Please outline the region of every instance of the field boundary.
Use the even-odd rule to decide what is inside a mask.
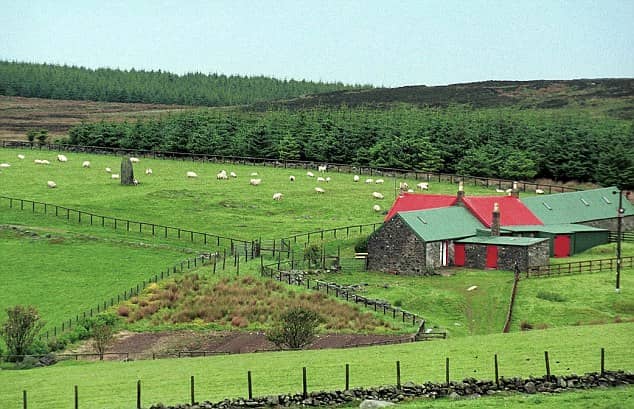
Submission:
[[[525,275],[526,278],[535,278],[577,274],[610,271],[616,269],[618,258],[609,258],[607,259],[600,259],[586,260],[564,263],[551,264],[544,266],[536,266],[528,268]],[[626,268],[630,267],[634,267],[634,256],[621,257],[621,266]]]
[[[516,298],[518,286],[520,279],[520,274],[519,269],[515,271],[514,277],[514,281],[511,295],[510,299],[509,306],[505,322],[503,329],[503,333],[507,333],[510,331],[510,327],[512,320],[512,316],[513,312],[514,304]]]

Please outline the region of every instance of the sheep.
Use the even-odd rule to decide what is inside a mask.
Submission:
[[[289,181],[291,182],[295,182],[295,178],[296,179],[294,175],[290,175],[289,177]]]
[[[9,168],[11,165],[7,163],[1,163],[0,166],[0,168]]]
[[[91,164],[90,161],[83,161],[82,166],[84,168],[90,168]]]
[[[407,193],[414,193],[414,190],[413,189],[409,189],[408,188]]]
[[[257,186],[261,184],[261,179],[250,179],[250,185]]]
[[[401,190],[405,190],[409,189],[409,187],[408,183],[404,182],[399,182],[399,187]]]
[[[41,160],[41,164],[50,165],[50,161],[49,161],[45,159],[43,160]]]
[[[57,185],[56,184],[54,181],[47,181],[47,186],[50,188],[56,188]]]
[[[358,175],[354,175],[353,180],[353,182],[359,182],[360,178]]]
[[[383,184],[384,182],[384,180],[382,179],[376,179],[374,183],[377,184]]]
[[[421,182],[416,185],[416,187],[417,187],[421,190],[429,190],[429,186],[428,182]]]
[[[35,159],[34,162],[36,164],[43,164],[43,160],[37,159]]]
[[[496,193],[504,193],[506,192],[502,189],[497,188],[495,189]]]
[[[112,174],[111,177],[111,179],[119,179],[119,174]]]
[[[510,189],[506,189],[505,192],[508,194],[512,193],[512,188],[508,188]]]
[[[537,194],[543,194],[545,193],[543,189],[536,189],[535,192]]]
[[[186,176],[189,178],[195,178],[199,176],[194,172],[192,171],[187,171]]]
[[[25,159],[25,155],[21,154],[18,154],[17,156],[20,160],[24,160]]]
[[[217,176],[216,176],[218,180],[226,180],[229,178],[224,170],[219,173],[218,172]]]
[[[322,173],[324,173],[327,169],[327,165],[319,165],[318,167],[318,171]]]
[[[235,178],[237,178],[237,174],[235,172],[231,171],[230,173],[230,177]]]
[[[315,192],[319,194],[321,194],[325,193],[325,190],[319,187],[315,187]]]
[[[372,195],[373,198],[378,199],[384,199],[384,195],[379,192],[373,192]]]
[[[130,157],[129,160],[131,163],[138,163],[140,162],[139,158],[135,157]]]
[[[314,174],[313,173],[309,171],[309,172],[306,173],[307,176],[312,178],[313,176],[314,178]]]
[[[374,182],[374,180],[370,178],[366,179],[365,182],[366,184],[370,184]]]
[[[283,194],[281,193],[274,193],[273,196],[273,200],[280,201],[282,200]]]
[[[140,183],[139,182],[135,177],[133,180],[133,185],[136,186]]]
[[[321,177],[317,177],[317,182],[325,182],[325,178]]]
[[[146,168],[145,170],[145,174],[147,175],[151,175],[153,174],[153,170],[150,168]]]
[[[60,162],[67,162],[68,160],[66,156],[62,154],[58,154],[57,156],[57,160]]]
[[[326,177],[326,180],[325,178],[326,183],[328,183],[332,180],[331,179],[330,177]]]
[[[249,175],[253,177],[255,176],[258,176],[258,173],[257,172],[253,172]]]
[[[105,170],[106,173],[111,173],[112,171],[110,167],[106,167]]]
[[[381,207],[379,205],[375,205],[372,207],[373,211],[378,212],[382,211],[381,210]]]

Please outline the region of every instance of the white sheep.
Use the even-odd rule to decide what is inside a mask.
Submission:
[[[543,194],[545,193],[543,189],[536,189],[535,192],[537,194]]]
[[[273,196],[273,200],[280,201],[282,200],[283,194],[281,193],[274,193]]]
[[[330,177],[326,177],[326,180],[325,178],[326,183],[328,183],[332,180],[331,179]]]
[[[291,182],[295,182],[295,178],[296,179],[294,175],[290,175],[289,177],[289,181]]]
[[[317,182],[325,182],[325,179],[322,177],[317,177]]]
[[[365,182],[366,184],[370,184],[374,182],[374,180],[370,178],[366,179]]]
[[[227,180],[228,178],[226,171],[222,170],[221,172],[217,174],[217,179],[220,180]]]
[[[111,179],[119,179],[119,174],[112,174],[111,177]]]
[[[138,163],[140,162],[139,158],[135,157],[131,157],[129,158],[130,162],[134,163]]]
[[[375,184],[384,184],[384,180],[382,179],[376,179],[375,182]]]
[[[497,188],[495,189],[496,193],[504,193],[506,192],[502,189]]]
[[[146,168],[145,170],[145,174],[147,175],[151,175],[153,174],[153,170],[150,168]]]
[[[43,160],[37,159],[35,159],[34,162],[36,164],[43,164]]]
[[[133,180],[133,185],[136,186],[140,183],[139,182],[135,177]]]
[[[24,160],[25,159],[25,155],[21,154],[18,154],[17,156],[20,160]]]
[[[420,182],[415,186],[421,190],[429,190],[429,186],[428,182]]]
[[[257,172],[253,172],[249,175],[253,177],[255,176],[258,176],[258,173]]]
[[[11,165],[7,163],[0,163],[0,168],[9,168]]]
[[[57,160],[60,162],[67,162],[68,160],[66,156],[62,154],[58,154],[57,156]]]
[[[410,189],[409,188],[409,186],[407,182],[400,182],[399,185],[399,189],[404,190]]]
[[[324,194],[325,192],[325,190],[319,187],[315,187],[315,192],[319,194]]]
[[[56,188],[57,185],[56,184],[54,181],[47,181],[47,186],[50,188]]]
[[[322,173],[326,171],[327,169],[327,165],[319,165],[318,167],[318,171]]]
[[[408,189],[407,192],[410,193],[414,193],[414,190],[412,189]]]
[[[382,211],[381,210],[381,207],[379,205],[375,205],[372,207],[373,211],[378,212]]]
[[[186,176],[189,178],[194,178],[198,177],[197,173],[196,173],[192,171],[187,171]]]
[[[314,174],[313,173],[309,171],[309,172],[306,173],[307,176],[312,178],[313,176],[314,178]]]
[[[359,182],[360,178],[358,175],[354,175],[353,180],[353,182]]]
[[[231,171],[230,173],[230,177],[235,178],[237,178],[237,174],[235,172]]]
[[[514,189],[510,188],[508,189],[507,189],[504,191],[508,194],[512,193],[512,190]]]
[[[379,192],[373,192],[372,195],[373,198],[378,199],[384,199],[384,195]]]
[[[91,164],[90,161],[83,161],[82,166],[84,168],[90,168]]]
[[[105,170],[106,173],[111,173],[112,171],[112,169],[110,167],[106,167]]]
[[[250,179],[250,185],[257,186],[261,184],[261,179]]]

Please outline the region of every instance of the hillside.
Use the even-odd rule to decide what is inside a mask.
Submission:
[[[380,106],[404,103],[422,106],[443,107],[459,104],[466,104],[476,108],[516,107],[526,109],[549,109],[568,108],[596,110],[613,117],[630,119],[634,117],[634,78],[620,79],[537,80],[533,81],[491,81],[457,84],[442,86],[408,86],[396,88],[382,88],[339,91],[306,96],[285,101],[255,104],[255,108],[260,109],[275,107],[299,109],[321,106],[336,106],[345,105],[353,107],[363,105]]]

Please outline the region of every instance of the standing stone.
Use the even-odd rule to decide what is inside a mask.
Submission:
[[[134,179],[133,166],[131,161],[129,157],[125,157],[122,159],[121,166],[120,179],[122,185],[134,185]]]

